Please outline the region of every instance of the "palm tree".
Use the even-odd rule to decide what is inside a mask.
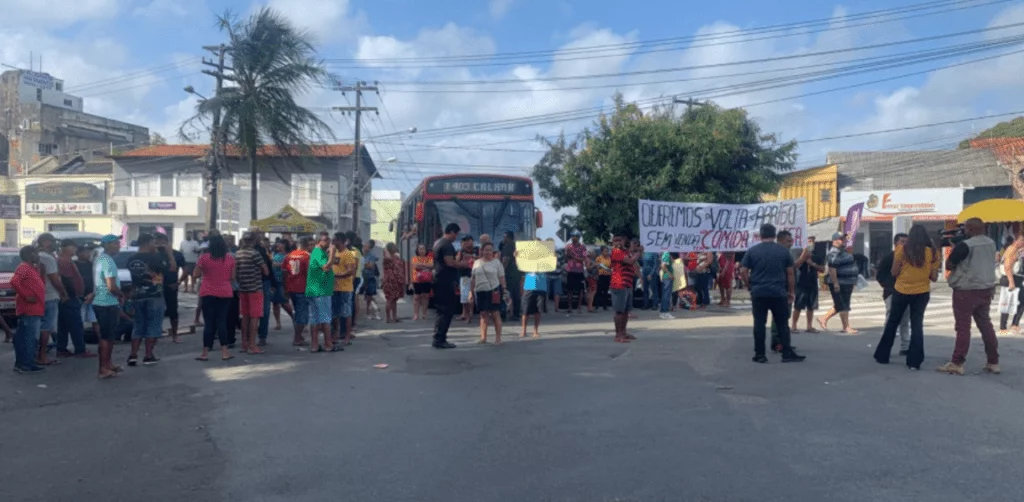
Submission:
[[[217,96],[199,101],[194,116],[186,121],[179,132],[184,136],[187,129],[192,129],[219,110],[222,114],[220,137],[223,145],[236,148],[249,164],[251,179],[251,220],[257,219],[257,155],[265,148],[284,158],[287,163],[309,155],[313,143],[333,136],[332,129],[314,113],[296,103],[294,94],[307,91],[312,85],[327,82],[330,78],[321,61],[315,58],[315,50],[307,33],[292,26],[283,16],[271,9],[263,8],[249,17],[245,22],[237,22],[229,12],[218,18],[218,25],[228,36],[227,53],[230,57],[230,77],[227,85]]]

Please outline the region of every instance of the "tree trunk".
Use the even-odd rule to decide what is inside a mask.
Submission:
[[[250,174],[251,178],[250,185],[251,221],[255,221],[258,220],[258,208],[257,206],[258,200],[257,194],[258,184],[257,161],[256,157],[257,153],[257,148],[250,148],[249,154]]]

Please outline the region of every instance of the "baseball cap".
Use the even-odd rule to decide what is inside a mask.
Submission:
[[[119,236],[111,234],[108,234],[100,238],[100,243],[105,245],[114,242],[118,242],[121,240]]]
[[[56,242],[56,238],[53,234],[46,232],[48,233],[43,233],[38,236],[37,241],[37,242],[41,243],[45,241]]]
[[[570,235],[576,237],[580,237],[582,236],[582,232],[578,230],[573,230]]]
[[[847,236],[843,233],[841,232],[837,232],[832,235],[832,239],[830,239],[834,241],[837,240],[845,239],[846,237]]]

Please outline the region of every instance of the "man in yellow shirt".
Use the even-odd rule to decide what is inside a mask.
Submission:
[[[358,303],[355,299],[362,288],[363,280],[363,271],[364,265],[362,251],[362,241],[355,232],[348,232],[346,235],[348,242],[347,246],[349,251],[355,257],[356,269],[354,275],[354,285],[352,299],[352,313],[350,317],[350,328],[348,332],[350,338],[354,338],[354,330],[358,316]]]
[[[344,338],[343,345],[349,345],[351,341],[351,323],[354,292],[354,282],[357,260],[353,254],[348,248],[349,242],[344,233],[338,232],[334,236],[329,258],[335,276],[334,291],[332,298],[332,338],[336,343],[340,338],[344,329]]]

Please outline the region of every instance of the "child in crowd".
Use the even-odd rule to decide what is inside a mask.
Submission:
[[[523,305],[524,311],[522,317],[521,332],[520,337],[524,339],[527,335],[527,327],[529,316],[534,316],[533,334],[533,338],[540,338],[539,328],[541,320],[541,307],[543,302],[547,295],[547,285],[548,275],[545,273],[536,273],[532,272],[526,274],[523,281],[522,290]]]

